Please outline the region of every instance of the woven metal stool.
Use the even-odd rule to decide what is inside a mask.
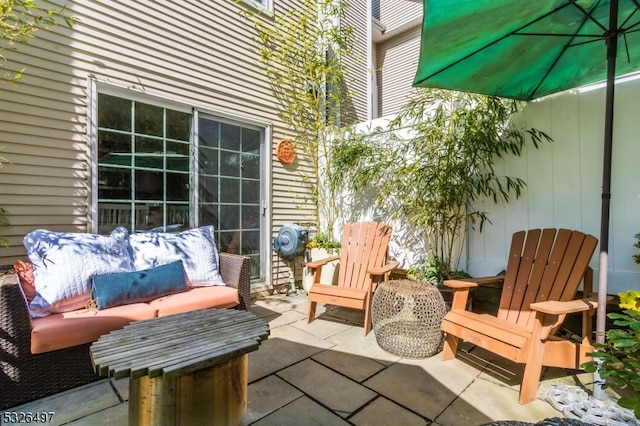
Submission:
[[[446,312],[446,306],[443,298],[436,285],[408,280],[394,280],[380,283],[374,294],[372,302],[372,321],[374,333],[379,346],[392,354],[407,358],[422,358],[430,356],[440,351],[443,343],[443,333],[440,328],[442,319]]]

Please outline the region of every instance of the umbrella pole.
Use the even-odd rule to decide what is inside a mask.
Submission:
[[[609,18],[609,32],[606,37],[607,53],[607,76],[605,110],[605,122],[603,164],[602,202],[599,263],[598,300],[596,327],[596,342],[603,344],[605,340],[606,316],[608,260],[609,240],[611,169],[612,155],[613,130],[616,56],[617,52],[618,0],[611,0]],[[604,383],[597,370],[594,376],[594,397],[602,399],[605,395],[603,387]]]

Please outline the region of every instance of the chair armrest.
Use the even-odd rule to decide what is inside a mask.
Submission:
[[[597,297],[589,297],[591,298],[566,301],[547,301],[534,303],[530,305],[531,309],[545,314],[558,315],[587,311],[598,308]]]
[[[375,267],[368,269],[368,273],[372,275],[383,275],[390,272],[394,269],[396,269],[400,262],[396,261],[390,261],[384,265],[380,267]]]
[[[314,261],[305,263],[306,268],[314,269],[325,265],[330,262],[335,260],[340,259],[340,256],[334,256],[330,257]]]
[[[0,272],[0,357],[10,361],[20,356],[30,355],[31,325],[31,319],[27,304],[19,284],[17,275],[10,266],[2,266]],[[0,364],[0,378],[3,374],[3,366]]]
[[[240,300],[239,309],[249,311],[251,306],[250,299],[250,278],[251,266],[249,257],[223,252],[219,252],[220,268],[220,272],[226,286],[238,289]]]
[[[447,280],[444,281],[444,285],[451,288],[458,289],[471,288],[493,283],[500,283],[504,281],[504,275],[500,275],[496,276],[493,276],[474,278],[459,279]]]

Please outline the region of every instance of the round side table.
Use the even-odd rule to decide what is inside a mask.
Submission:
[[[372,323],[375,336],[379,346],[392,354],[407,358],[422,358],[430,356],[441,350],[444,335],[440,328],[442,320],[447,310],[444,300],[437,287],[429,283],[425,283],[408,280],[393,280],[380,283],[374,294],[372,302]]]

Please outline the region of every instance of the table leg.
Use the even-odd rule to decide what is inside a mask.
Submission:
[[[129,401],[129,425],[166,425],[170,426],[203,425],[237,425],[242,421],[247,407],[248,353],[221,364],[171,379],[166,379],[162,376],[151,378],[145,376],[130,380]]]

